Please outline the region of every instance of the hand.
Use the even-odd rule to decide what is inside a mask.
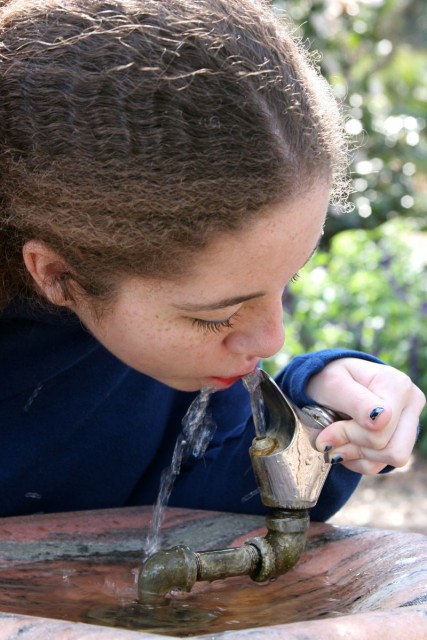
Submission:
[[[350,418],[333,423],[322,431],[315,442],[318,451],[327,452],[332,463],[340,462],[347,468],[358,473],[370,475],[378,473],[386,466],[403,467],[409,459],[415,443],[420,415],[425,403],[425,397],[421,390],[403,373],[391,367],[356,358],[342,358],[329,363],[322,371],[311,378],[307,388],[307,393],[316,403],[350,416]]]

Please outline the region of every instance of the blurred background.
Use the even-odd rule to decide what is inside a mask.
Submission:
[[[273,374],[298,353],[339,346],[370,352],[406,372],[427,393],[427,13],[425,0],[272,0],[274,10],[291,22],[302,41],[310,50],[319,52],[318,63],[342,104],[352,148],[351,181],[353,210],[345,214],[331,208],[322,245],[311,261],[301,272],[298,281],[289,286],[284,297],[286,344],[282,352],[263,364]],[[404,528],[427,533],[427,409],[421,419],[422,428],[414,455],[407,467],[387,477],[364,478],[358,491],[334,521],[387,528]]]

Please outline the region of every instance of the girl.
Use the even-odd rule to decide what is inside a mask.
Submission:
[[[0,514],[6,515],[153,503],[157,495],[160,471],[168,465],[183,415],[201,387],[216,388],[210,408],[218,429],[202,460],[189,459],[177,481],[171,505],[260,513],[264,509],[257,498],[241,502],[255,487],[247,451],[253,435],[248,394],[238,380],[283,346],[281,293],[315,250],[322,233],[328,203],[345,197],[346,150],[340,113],[330,91],[302,49],[266,7],[255,0],[7,0],[0,11],[0,239],[1,255]],[[413,447],[424,396],[406,376],[362,353],[332,350],[294,359],[277,381],[296,404],[316,401],[352,417],[333,424],[321,433],[316,444],[335,463],[311,517],[324,520],[338,510],[356,487],[361,473],[376,473],[389,465],[405,465]]]

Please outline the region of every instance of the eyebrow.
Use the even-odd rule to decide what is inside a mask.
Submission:
[[[190,312],[207,311],[217,310],[237,305],[247,301],[261,297],[265,295],[265,292],[261,291],[242,296],[227,298],[212,303],[202,304],[173,304],[172,306],[181,310]],[[323,235],[323,230],[314,248],[310,255],[301,267],[302,268],[309,262],[317,250]]]
[[[194,304],[172,305],[175,307],[185,311],[204,311],[217,310],[237,305],[247,301],[261,297],[266,293],[261,291],[242,296],[227,298],[217,301],[213,303],[204,304]]]

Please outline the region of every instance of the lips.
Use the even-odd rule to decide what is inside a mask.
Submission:
[[[219,382],[221,385],[225,385],[228,386],[233,384],[243,377],[244,376],[236,376],[234,377],[226,378],[216,377],[212,377],[211,380],[215,382]]]
[[[211,377],[210,379],[215,385],[220,385],[221,387],[225,387],[230,386],[242,378],[250,373],[252,373],[256,367],[250,371],[236,376],[230,377]]]

